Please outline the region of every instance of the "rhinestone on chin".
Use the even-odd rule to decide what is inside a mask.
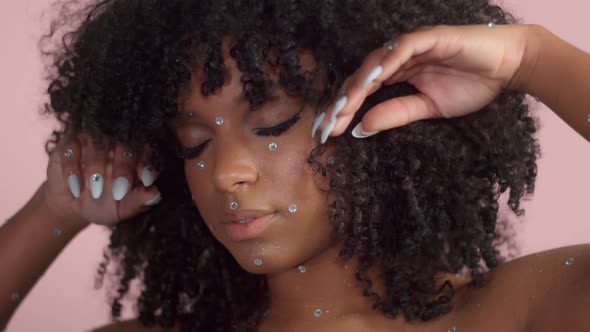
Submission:
[[[197,164],[198,168],[204,169],[203,168],[205,167],[205,163],[203,161],[199,161]]]
[[[298,270],[302,273],[306,272],[306,267],[303,265],[299,265],[298,268]]]
[[[315,318],[316,317],[319,317],[321,315],[322,311],[320,309],[316,309],[314,313]]]
[[[230,209],[234,210],[238,208],[238,203],[234,201],[235,202],[231,202],[230,205]]]
[[[65,157],[68,158],[72,156],[73,154],[73,150],[71,149],[67,149],[64,154]]]
[[[220,125],[224,124],[222,123],[224,122],[222,117],[216,117],[216,121],[215,119],[216,124],[220,126]]]
[[[293,213],[297,211],[297,208],[295,204],[291,204],[288,209],[289,209],[289,212]]]
[[[258,259],[254,259],[256,260],[254,261],[255,265],[259,266],[262,265],[262,260],[260,258],[256,258]]]
[[[574,258],[572,257],[568,258],[566,261],[566,265],[572,265],[574,261]]]
[[[274,143],[270,143],[268,148],[269,148],[270,151],[274,151],[276,150],[278,146],[277,144],[273,142]]]

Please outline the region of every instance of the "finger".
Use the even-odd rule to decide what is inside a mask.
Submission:
[[[360,134],[366,137],[381,131],[404,126],[417,121],[426,119],[437,118],[439,113],[435,104],[427,95],[421,93],[395,98],[381,103],[368,110],[361,121],[352,133]]]
[[[114,154],[112,176],[112,189],[111,187],[112,197],[117,201],[121,201],[134,186],[135,171],[138,158],[138,153],[129,147],[118,142],[115,147]]]
[[[85,195],[88,191],[94,199],[99,199],[102,195],[104,187],[106,171],[106,160],[109,148],[110,148],[110,141],[108,138],[101,142],[95,141],[88,133],[82,133],[78,135],[81,145],[81,159],[82,183],[83,183],[81,195]]]
[[[139,161],[137,167],[137,173],[138,177],[142,182],[145,187],[151,186],[155,181],[159,173],[151,164],[152,153],[151,149],[148,144],[145,144]]]
[[[118,210],[119,218],[122,220],[128,219],[148,210],[161,201],[162,197],[156,186],[146,187],[142,185],[138,185],[131,190],[119,203]]]
[[[80,164],[81,156],[81,150],[80,143],[77,138],[69,138],[63,137],[61,143],[56,146],[55,152],[56,154],[55,158],[60,162],[63,179],[67,182],[66,186],[70,189],[70,191],[75,198],[79,198],[81,191],[81,180],[80,182],[81,174]]]

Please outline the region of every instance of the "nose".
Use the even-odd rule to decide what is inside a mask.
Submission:
[[[252,153],[243,142],[232,140],[218,140],[218,147],[215,160],[214,179],[215,185],[220,191],[227,192],[235,192],[243,190],[254,184],[258,179],[258,169],[254,162],[255,159]]]

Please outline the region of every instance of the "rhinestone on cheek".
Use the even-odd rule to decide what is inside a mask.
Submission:
[[[574,258],[572,257],[568,258],[566,261],[566,265],[572,265],[574,261]]]
[[[314,316],[317,317],[319,317],[321,315],[322,311],[320,309],[316,309],[314,312]]]
[[[291,204],[288,209],[289,209],[289,212],[293,213],[297,211],[297,206],[295,204]]]
[[[276,150],[278,146],[277,144],[273,142],[274,143],[270,143],[268,147],[270,151],[274,151]]]
[[[54,233],[55,236],[60,236],[62,233],[61,229],[57,228],[55,228],[53,233]]]
[[[449,328],[448,331],[449,332],[456,332],[456,328],[457,327],[453,326]]]
[[[216,121],[215,119],[216,124],[220,126],[220,125],[224,124],[222,123],[224,122],[222,117],[216,117]]]
[[[197,164],[197,167],[203,169],[205,167],[205,163],[203,161],[199,161]]]
[[[71,149],[67,149],[64,154],[65,157],[68,158],[72,156],[73,154],[73,150]]]
[[[256,258],[258,259],[254,259],[256,260],[254,261],[255,265],[259,266],[262,265],[262,260],[260,258]]]
[[[230,205],[230,209],[234,210],[238,208],[238,203],[236,202],[231,202]]]
[[[306,272],[306,267],[303,265],[299,265],[298,268],[298,270],[302,273]]]

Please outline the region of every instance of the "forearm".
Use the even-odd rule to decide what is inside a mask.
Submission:
[[[588,118],[590,111],[590,55],[561,39],[544,27],[537,25],[533,25],[529,33],[527,52],[519,73],[515,79],[514,89],[527,93],[539,99],[580,135],[590,142],[590,125]]]
[[[62,250],[84,227],[69,225],[52,216],[40,201],[40,191],[44,189],[43,185],[28,203],[15,215],[0,228],[0,271],[4,271],[0,275],[0,331],[6,326],[19,304]]]

